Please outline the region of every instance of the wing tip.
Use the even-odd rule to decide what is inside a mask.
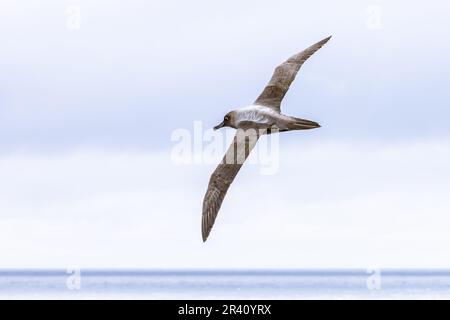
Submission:
[[[212,227],[208,227],[208,223],[205,219],[205,216],[202,216],[202,229],[201,227],[202,235],[202,239],[204,244],[207,240],[210,233]]]
[[[328,42],[332,37],[332,35],[329,36],[320,41],[319,43],[323,44],[322,45]]]
[[[202,238],[204,244],[207,240],[209,235],[209,232],[203,230],[202,233]]]
[[[203,230],[202,231],[202,239],[204,244],[208,238],[208,235],[204,233],[206,232]]]

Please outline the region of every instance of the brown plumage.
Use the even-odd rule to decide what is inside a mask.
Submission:
[[[331,36],[296,54],[276,68],[268,84],[252,106],[227,113],[222,123],[214,128],[218,129],[225,126],[236,128],[237,132],[223,159],[211,176],[206,194],[203,201],[202,222],[202,239],[206,242],[229,187],[261,135],[275,131],[283,131],[311,129],[321,127],[318,123],[298,118],[282,115],[280,109],[281,102],[303,63],[329,40]]]

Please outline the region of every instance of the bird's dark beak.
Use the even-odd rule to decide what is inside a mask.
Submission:
[[[223,122],[213,128],[215,130],[217,130],[225,126],[225,122]]]
[[[320,128],[321,126],[316,122],[304,119],[302,119],[296,118],[296,120],[295,125],[301,129],[309,129]]]

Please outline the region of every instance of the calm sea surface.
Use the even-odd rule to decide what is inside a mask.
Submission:
[[[401,298],[412,299],[450,299],[450,270],[273,270],[221,270],[217,271],[195,270],[64,270],[0,270],[0,298],[5,299],[23,298],[28,299],[45,299],[49,298],[68,299],[184,299],[357,299],[397,299]]]

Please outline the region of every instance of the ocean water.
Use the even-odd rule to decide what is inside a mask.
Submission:
[[[450,299],[450,270],[215,270],[83,270],[71,269],[73,270],[0,270],[0,299],[7,299],[212,299]]]

